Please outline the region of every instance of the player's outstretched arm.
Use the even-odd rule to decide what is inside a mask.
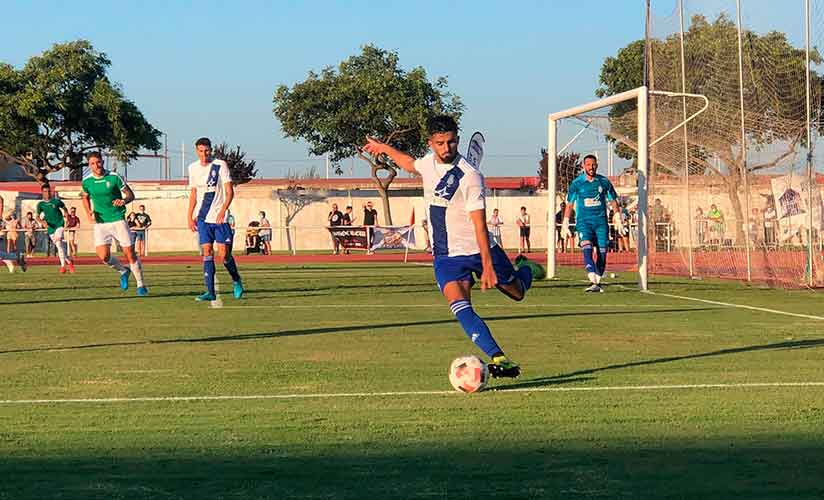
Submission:
[[[409,173],[416,174],[417,172],[414,166],[414,158],[407,154],[389,145],[379,141],[371,137],[367,136],[366,139],[366,143],[363,148],[364,151],[375,156],[382,154],[386,154],[398,166]]]

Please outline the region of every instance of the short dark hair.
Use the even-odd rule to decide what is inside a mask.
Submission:
[[[96,157],[100,160],[103,161],[103,159],[102,154],[98,151],[92,151],[88,153],[87,153],[86,157],[87,161],[91,159],[92,157]]]
[[[458,132],[458,126],[456,120],[452,117],[448,115],[437,115],[429,119],[427,125],[430,136],[437,133]]]
[[[525,206],[521,206],[520,209],[522,210],[526,210],[526,207]]]
[[[207,137],[200,137],[195,143],[195,147],[202,146],[206,146],[210,148],[212,147],[211,140]]]
[[[597,165],[598,161],[598,160],[596,156],[592,154],[585,155],[582,161],[582,165],[587,159],[593,159],[596,163]]]

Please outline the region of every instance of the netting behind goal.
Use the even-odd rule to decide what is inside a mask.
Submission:
[[[703,277],[722,277],[759,282],[781,287],[824,286],[821,230],[824,226],[821,193],[824,176],[819,171],[822,158],[820,133],[822,56],[817,50],[824,40],[824,0],[787,0],[780,2],[740,0],[740,11],[735,0],[653,1],[646,42],[649,156],[648,203],[649,274]],[[589,148],[582,139],[594,133],[615,141],[614,179],[631,215],[634,201],[632,193],[638,148],[636,129],[639,114],[632,100],[575,115],[559,123],[560,144],[577,129],[587,129],[566,151],[585,154]],[[810,72],[807,72],[805,42],[808,35]],[[706,100],[682,94],[706,96]]]

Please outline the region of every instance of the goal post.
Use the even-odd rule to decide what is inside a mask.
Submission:
[[[557,209],[556,199],[558,190],[557,181],[558,140],[557,123],[560,120],[614,105],[622,102],[634,100],[637,102],[637,162],[638,172],[637,176],[638,210],[637,224],[638,228],[637,249],[638,281],[639,287],[643,292],[648,289],[647,199],[648,187],[648,96],[649,92],[645,85],[634,89],[585,104],[550,114],[548,118],[548,145],[547,154],[548,158],[547,179],[548,205],[547,215],[549,231],[547,231],[547,279],[555,278],[557,269],[556,260],[556,235],[555,216]]]

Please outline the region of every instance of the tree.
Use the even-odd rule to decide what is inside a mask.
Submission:
[[[427,123],[429,118],[438,114],[448,114],[458,119],[463,109],[460,99],[447,91],[447,78],[439,78],[430,83],[424,69],[420,67],[407,71],[400,67],[397,53],[366,45],[359,55],[352,56],[340,63],[337,68],[327,67],[318,74],[310,71],[307,79],[292,86],[280,85],[273,96],[274,115],[280,121],[285,136],[306,141],[309,145],[309,152],[314,155],[329,155],[329,159],[336,164],[347,157],[358,156],[370,165],[372,177],[383,201],[384,220],[388,226],[392,223],[388,189],[399,168],[386,156],[374,157],[360,151],[367,135],[378,138],[414,156],[422,156],[427,148]]]
[[[719,177],[727,189],[736,220],[736,241],[744,241],[743,212],[739,192],[745,170],[749,174],[776,166],[791,157],[805,141],[805,81],[806,74],[804,50],[792,46],[784,33],[773,31],[762,35],[749,31],[741,33],[748,55],[743,62],[743,73],[747,148],[777,147],[781,151],[768,161],[750,163],[742,154],[741,142],[737,44],[738,40],[736,24],[723,13],[711,23],[702,15],[693,16],[684,37],[686,66],[701,68],[685,74],[687,92],[706,95],[710,107],[689,124],[690,172],[708,173]],[[604,98],[642,85],[644,41],[640,39],[619,50],[615,57],[607,57],[602,65],[597,96]],[[651,89],[681,92],[680,39],[677,33],[663,40],[651,40],[648,47]],[[681,99],[666,99],[651,96],[651,135],[655,137],[676,126],[683,119]],[[633,101],[614,106],[610,113],[610,126],[618,135],[634,136],[635,121],[621,119],[636,107]],[[683,167],[676,168],[676,158],[670,163],[665,153],[653,156],[652,171],[683,172]],[[683,158],[682,134],[676,133],[661,142],[655,149],[680,151]],[[633,149],[623,146],[615,150],[623,158],[635,157]],[[817,73],[810,72],[813,89],[820,89],[823,82]],[[810,55],[812,64],[821,64],[822,58],[816,50]],[[724,165],[720,168],[709,160],[717,157]],[[820,103],[812,116],[821,117]]]
[[[161,133],[148,123],[135,104],[125,98],[119,86],[109,81],[106,72],[111,63],[104,53],[96,51],[88,41],[81,40],[56,45],[39,56],[32,57],[20,71],[7,64],[0,62],[0,154],[22,166],[26,172],[42,185],[48,185],[47,174],[69,167],[76,178],[86,164],[85,154],[91,151],[107,151],[124,163],[137,158],[140,149],[159,150]]]
[[[558,155],[556,165],[556,190],[560,193],[566,193],[571,182],[581,171],[580,153],[566,152]],[[546,189],[548,185],[548,154],[546,149],[542,147],[541,152],[542,158],[539,162],[538,172],[540,187]]]
[[[213,155],[216,158],[226,162],[230,171],[232,182],[236,185],[246,183],[253,179],[257,174],[255,159],[247,162],[245,158],[246,153],[241,151],[240,146],[236,146],[235,150],[229,150],[227,143],[221,143],[214,148]]]

